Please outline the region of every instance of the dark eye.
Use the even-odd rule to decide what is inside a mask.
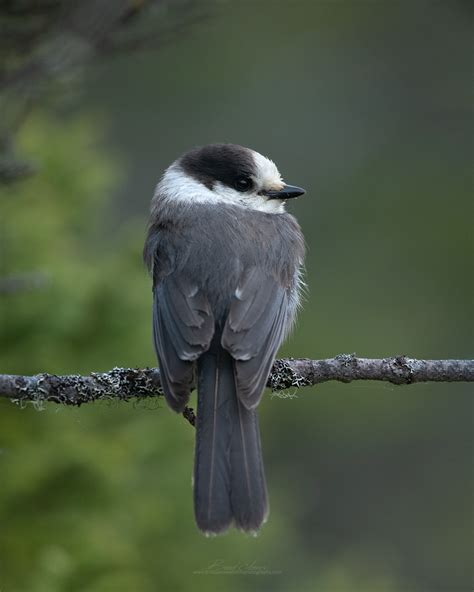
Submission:
[[[239,177],[235,182],[234,186],[237,191],[242,192],[248,191],[252,186],[252,182],[251,178],[247,177]]]

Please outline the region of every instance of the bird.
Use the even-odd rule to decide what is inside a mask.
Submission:
[[[305,244],[298,221],[284,209],[286,201],[305,194],[305,190],[285,183],[273,161],[252,149],[229,143],[218,143],[193,148],[182,155],[165,170],[151,201],[150,216],[143,255],[153,281],[153,339],[160,370],[161,384],[167,404],[176,412],[183,413],[192,391],[197,385],[197,409],[193,480],[194,515],[197,526],[205,535],[218,535],[232,526],[246,533],[257,534],[268,517],[269,505],[263,462],[257,410],[280,345],[293,326],[301,298]]]

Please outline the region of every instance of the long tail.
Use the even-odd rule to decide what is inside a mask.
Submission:
[[[199,528],[206,533],[221,533],[234,522],[236,527],[245,531],[257,531],[266,519],[268,512],[267,494],[261,448],[257,412],[245,408],[237,397],[232,357],[218,344],[201,357],[198,362],[198,408],[194,476],[194,504],[196,521]]]

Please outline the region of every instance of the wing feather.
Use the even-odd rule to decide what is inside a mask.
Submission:
[[[199,288],[175,273],[164,278],[155,285],[153,314],[154,324],[154,341],[161,368],[163,388],[167,400],[171,407],[177,411],[182,411],[188,400],[194,377],[194,361],[209,348],[214,332],[214,319],[205,295]]]
[[[285,333],[288,305],[288,291],[274,277],[265,274],[256,268],[252,268],[245,273],[232,301],[221,339],[221,344],[234,358],[234,363],[237,391],[240,400],[246,408],[253,408],[259,403],[274,360]]]

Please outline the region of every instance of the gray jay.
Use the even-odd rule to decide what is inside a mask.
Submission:
[[[279,347],[293,323],[298,306],[304,251],[304,240],[297,220],[285,211],[285,201],[303,194],[305,190],[284,183],[274,163],[254,150],[231,144],[212,144],[186,152],[166,170],[152,199],[150,221],[143,256],[153,278],[153,335],[166,401],[175,412],[183,412],[193,388],[197,383],[198,400],[194,470],[194,508],[197,525],[205,533],[221,533],[232,524],[243,531],[256,532],[269,514],[257,413],[257,408]]]

